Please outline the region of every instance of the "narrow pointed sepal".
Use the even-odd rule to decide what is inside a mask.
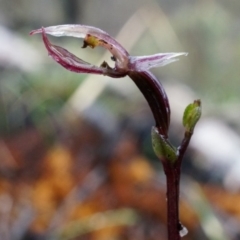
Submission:
[[[181,53],[160,53],[152,55],[146,56],[130,56],[129,67],[130,70],[139,71],[144,71],[157,67],[161,67],[173,62],[178,61],[177,57],[184,55],[185,56],[188,54],[183,52]]]

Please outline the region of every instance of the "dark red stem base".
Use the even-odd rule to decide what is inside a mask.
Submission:
[[[167,189],[167,219],[168,239],[171,240],[180,240],[180,237],[179,232],[181,229],[181,225],[179,219],[179,191],[180,173],[180,169],[177,167],[169,166],[168,162],[167,164],[164,164],[164,171],[166,175]]]
[[[164,170],[166,176],[167,188],[167,222],[168,236],[168,240],[180,240],[180,230],[181,232],[183,226],[181,224],[179,218],[179,188],[180,184],[181,170],[182,160],[185,152],[189,144],[190,140],[193,134],[189,132],[185,132],[185,135],[183,140],[181,144],[178,149],[178,158],[174,164],[167,160],[162,161]]]

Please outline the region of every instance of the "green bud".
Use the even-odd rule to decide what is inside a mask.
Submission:
[[[177,157],[176,151],[175,147],[171,145],[171,144],[165,136],[161,135],[158,131],[156,127],[152,127],[151,136],[152,134],[152,143],[153,149],[158,158],[163,159],[165,159],[172,162],[173,163],[176,161]]]
[[[191,132],[192,133],[196,124],[200,118],[201,116],[201,101],[199,100],[195,100],[195,101],[187,106],[184,112],[183,119],[183,125],[186,129],[187,132]]]

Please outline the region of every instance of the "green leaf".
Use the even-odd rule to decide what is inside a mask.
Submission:
[[[152,139],[152,143],[153,149],[158,158],[162,159],[160,160],[165,160],[169,161],[173,163],[176,161],[177,157],[177,151],[175,147],[169,142],[167,138],[159,133],[156,127],[152,127],[152,133],[151,131]]]
[[[183,119],[183,125],[186,129],[187,132],[193,132],[195,126],[199,119],[200,119],[201,115],[201,101],[199,100],[195,100],[195,101],[187,106],[184,112]]]

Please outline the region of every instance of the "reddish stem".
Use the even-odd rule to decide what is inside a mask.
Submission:
[[[179,220],[179,189],[181,170],[181,165],[184,154],[187,148],[192,135],[190,132],[186,132],[183,140],[181,144],[178,149],[178,157],[175,163],[173,163],[168,159],[160,159],[163,165],[167,183],[167,215],[168,240],[180,240],[180,233],[182,226]],[[147,71],[143,72],[129,72],[128,75],[132,79],[143,94],[147,101],[151,109],[156,122],[156,126],[158,129],[159,133],[167,137],[168,139],[168,130],[170,119],[170,109],[168,99],[164,89],[162,85],[152,73]]]
[[[179,219],[179,188],[180,184],[181,168],[182,160],[189,143],[191,138],[192,134],[191,132],[185,132],[185,135],[183,140],[181,144],[178,149],[178,158],[174,164],[167,160],[162,161],[163,165],[167,183],[167,222],[168,236],[168,240],[180,240],[180,231],[182,227],[182,226]]]
[[[180,168],[177,166],[175,166],[168,162],[164,162],[164,171],[166,176],[167,188],[167,219],[168,239],[171,240],[180,240],[179,230],[181,225],[179,219],[179,192],[180,172]]]

